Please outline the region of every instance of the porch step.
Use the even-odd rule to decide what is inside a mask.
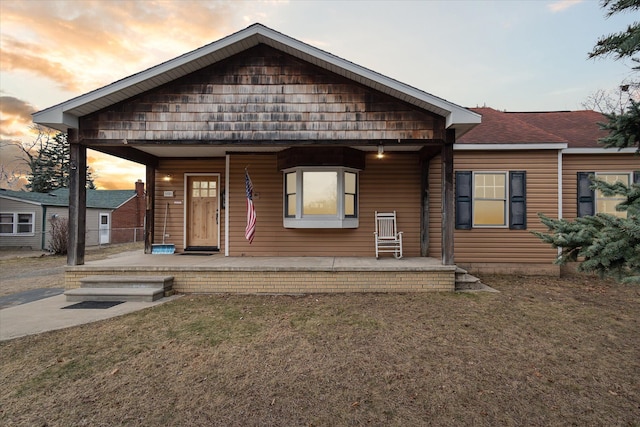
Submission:
[[[128,301],[151,302],[164,297],[164,290],[161,288],[146,287],[140,288],[107,288],[94,287],[90,288],[76,288],[65,292],[66,300],[70,302],[93,301]]]
[[[174,276],[125,276],[103,275],[98,275],[94,276],[88,276],[80,279],[81,288],[120,288],[124,287],[129,288],[143,288],[147,287],[160,288],[166,290],[171,290],[173,283]]]
[[[72,289],[65,291],[66,300],[71,302],[86,301],[138,301],[151,302],[168,295],[172,294],[173,280],[173,276],[121,276],[97,275],[85,277],[80,279],[80,288]]]
[[[457,291],[476,290],[480,290],[484,289],[484,285],[481,283],[480,279],[470,274],[465,270],[457,266],[455,274],[455,290]]]

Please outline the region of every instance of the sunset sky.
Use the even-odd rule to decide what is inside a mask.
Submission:
[[[628,14],[606,18],[599,2],[592,0],[468,1],[160,1],[73,0],[69,1],[1,0],[0,8],[0,161],[6,170],[16,169],[15,152],[6,147],[6,141],[33,141],[33,135],[29,133],[32,113],[85,93],[195,49],[258,22],[301,41],[465,107],[486,106],[511,111],[569,110],[581,109],[588,96],[598,89],[613,90],[631,73],[631,62],[586,59],[599,36],[622,30],[638,17]],[[97,174],[96,184],[103,189],[132,188],[135,181],[146,177],[142,166],[89,151],[89,163]]]

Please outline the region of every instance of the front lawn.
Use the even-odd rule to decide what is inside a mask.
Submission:
[[[501,293],[366,294],[286,296],[239,296],[221,295],[187,296],[148,310],[106,321],[0,343],[0,424],[39,426],[193,425],[214,426],[328,426],[351,425],[401,426],[521,425],[536,426],[570,425],[640,426],[640,288],[585,277],[562,279],[491,276],[482,279]]]

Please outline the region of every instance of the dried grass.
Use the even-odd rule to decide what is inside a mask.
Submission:
[[[499,294],[366,294],[287,296],[188,296],[155,308],[94,324],[0,343],[0,424],[63,426],[165,425],[250,426],[420,425],[539,426],[570,425],[637,426],[640,419],[640,289],[583,277],[563,278],[484,277],[484,282],[501,290]]]
[[[64,287],[64,268],[66,264],[66,256],[60,255],[51,255],[36,257],[25,257],[19,252],[14,252],[22,257],[0,259],[0,270],[2,274],[2,285],[0,289],[0,297],[39,288],[49,288]],[[102,259],[123,252],[136,250],[143,251],[144,243],[138,242],[136,243],[128,243],[88,248],[85,255],[85,260],[90,261]]]

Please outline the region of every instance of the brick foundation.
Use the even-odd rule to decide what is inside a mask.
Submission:
[[[547,276],[560,277],[560,266],[551,263],[539,264],[507,263],[460,263],[459,266],[474,275],[481,276],[484,274],[514,274],[526,276]]]
[[[79,287],[81,278],[94,275],[156,275],[160,274],[174,277],[173,290],[182,293],[246,293],[283,294],[361,292],[413,292],[436,291],[455,291],[455,267],[438,269],[434,271],[309,271],[291,270],[269,271],[246,271],[215,269],[143,268],[131,269],[84,267],[69,267],[65,274],[65,288],[70,289]]]

